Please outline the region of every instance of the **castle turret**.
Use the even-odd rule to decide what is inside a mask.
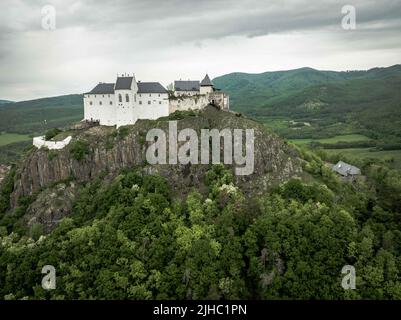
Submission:
[[[200,87],[200,94],[205,94],[212,93],[214,91],[212,82],[211,81],[207,73],[206,75],[202,81],[201,80]]]

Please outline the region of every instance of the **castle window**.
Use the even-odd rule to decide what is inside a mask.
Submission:
[[[99,101],[99,104],[102,105],[102,101]]]
[[[93,102],[91,101],[88,103],[91,105],[93,105]]]
[[[149,94],[149,97],[151,97],[151,94]]]
[[[142,101],[139,101],[139,104],[142,105]]]
[[[129,102],[129,94],[126,94],[126,102]]]
[[[158,94],[158,97],[160,97],[160,94]]]
[[[113,104],[111,100],[109,103],[111,106]]]
[[[148,104],[151,104],[151,101],[149,99]]]
[[[101,96],[104,97],[104,95]]]
[[[120,93],[118,97],[119,99],[120,104],[122,101],[122,95]]]

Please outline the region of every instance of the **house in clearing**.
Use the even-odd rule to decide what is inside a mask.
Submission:
[[[332,170],[336,172],[344,177],[354,177],[361,174],[361,170],[358,168],[342,161],[339,161],[337,164],[332,167]]]

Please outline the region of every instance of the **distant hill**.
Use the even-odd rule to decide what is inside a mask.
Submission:
[[[33,100],[4,104],[0,109],[0,131],[5,132],[11,132],[28,134],[42,132],[49,128],[56,127],[63,127],[83,118],[83,106],[82,95],[77,94],[67,95]]]
[[[315,122],[317,125],[324,126],[340,122],[354,125],[354,129],[368,130],[372,135],[390,135],[392,139],[401,138],[401,65],[395,65],[387,68],[376,68],[366,71],[352,71],[344,72],[322,71],[309,68],[275,72],[267,72],[259,74],[233,73],[216,78],[213,81],[216,86],[230,93],[231,108],[260,119],[279,116]]]
[[[0,98],[0,105],[9,104],[7,103],[12,103],[15,101],[5,100],[1,100]]]

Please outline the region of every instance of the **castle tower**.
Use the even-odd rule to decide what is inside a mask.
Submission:
[[[207,73],[206,75],[202,81],[201,80],[200,87],[200,94],[203,94],[201,95],[212,93],[214,91],[212,82],[211,81]]]
[[[138,89],[137,83],[134,76],[122,75],[124,76],[118,76],[115,86],[115,96],[116,104],[115,102],[116,121],[117,127],[130,124],[135,123],[137,119],[137,117],[134,111],[134,108],[136,100],[136,96]]]

